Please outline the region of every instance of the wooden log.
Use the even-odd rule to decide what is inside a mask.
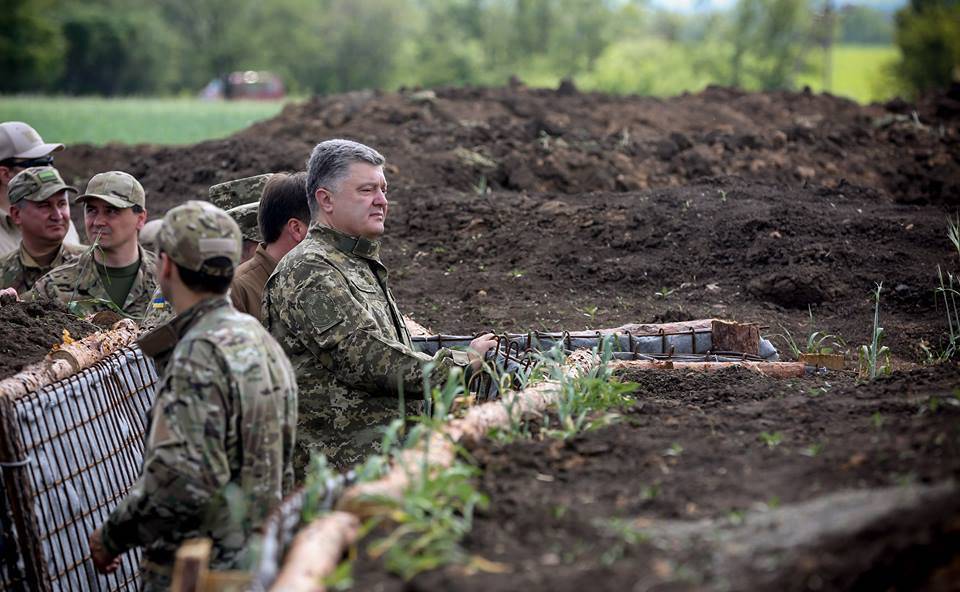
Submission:
[[[115,324],[111,330],[103,332],[97,332],[80,340],[58,346],[41,361],[27,366],[16,374],[0,381],[0,397],[18,398],[43,387],[68,377],[92,365],[113,353],[133,343],[137,337],[137,325],[129,319],[122,319]]]
[[[760,340],[759,327],[755,324],[716,320],[711,321],[711,350],[717,352],[737,352],[758,355]]]
[[[355,542],[359,531],[359,520],[355,516],[345,512],[333,512],[315,520],[299,532],[294,539],[281,571],[271,588],[272,592],[324,592],[323,578],[333,572],[348,546]]]
[[[212,541],[207,538],[199,538],[185,541],[177,550],[175,558],[171,587],[171,592],[203,592],[207,575],[212,546]]]
[[[616,361],[611,363],[611,367],[614,371],[623,370],[639,370],[643,371],[658,370],[684,370],[706,372],[712,372],[733,367],[743,367],[774,378],[791,378],[802,377],[805,373],[806,365],[799,362],[760,362],[748,361],[726,362],[686,362],[663,360],[648,361],[643,359],[635,361]]]

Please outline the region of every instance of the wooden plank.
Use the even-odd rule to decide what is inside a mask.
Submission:
[[[212,541],[207,538],[186,540],[179,548],[176,553],[174,568],[171,587],[171,592],[204,592],[207,578],[212,547]]]
[[[756,324],[717,320],[713,320],[711,324],[712,340],[711,351],[716,352],[735,352],[759,355],[759,345],[760,341],[759,328]]]

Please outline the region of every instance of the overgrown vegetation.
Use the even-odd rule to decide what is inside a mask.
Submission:
[[[583,87],[614,92],[670,94],[699,89],[709,83],[760,89],[796,87],[798,77],[814,67],[817,53],[834,42],[890,45],[892,23],[888,14],[865,8],[829,14],[804,0],[739,0],[730,10],[683,15],[637,0],[313,0],[168,0],[164,2],[97,0],[81,3],[64,0],[15,0],[5,12],[8,25],[0,31],[1,92],[46,92],[107,95],[195,93],[212,79],[234,70],[269,69],[278,72],[295,92],[331,93],[366,88],[504,83],[514,73],[533,86],[553,86],[567,76]],[[932,24],[909,21],[910,30],[930,31]],[[903,42],[904,49],[926,57],[922,48]],[[377,30],[377,43],[369,42],[370,30]]]

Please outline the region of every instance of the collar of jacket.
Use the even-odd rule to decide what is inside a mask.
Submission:
[[[380,242],[358,237],[351,236],[327,226],[320,224],[316,224],[311,228],[310,232],[319,238],[327,241],[342,252],[359,256],[368,259],[379,261]]]
[[[186,311],[174,317],[166,323],[144,334],[138,338],[137,342],[144,354],[155,359],[166,358],[187,331],[209,312],[230,304],[225,296],[215,296],[201,301]]]

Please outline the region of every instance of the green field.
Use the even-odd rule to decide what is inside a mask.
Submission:
[[[842,45],[834,47],[833,58],[833,71],[829,88],[824,89],[822,70],[822,55],[817,57],[814,63],[817,72],[799,77],[798,85],[808,84],[815,91],[829,90],[832,94],[847,97],[862,103],[885,100],[897,95],[897,90],[886,71],[899,57],[899,50],[894,46],[875,46]]]
[[[179,98],[123,98],[117,99],[26,96],[0,96],[0,121],[18,120],[28,122],[47,140],[70,144],[81,143],[105,144],[110,142],[131,143],[187,144],[209,139],[224,137],[253,123],[277,115],[284,105],[284,101],[209,101]]]

